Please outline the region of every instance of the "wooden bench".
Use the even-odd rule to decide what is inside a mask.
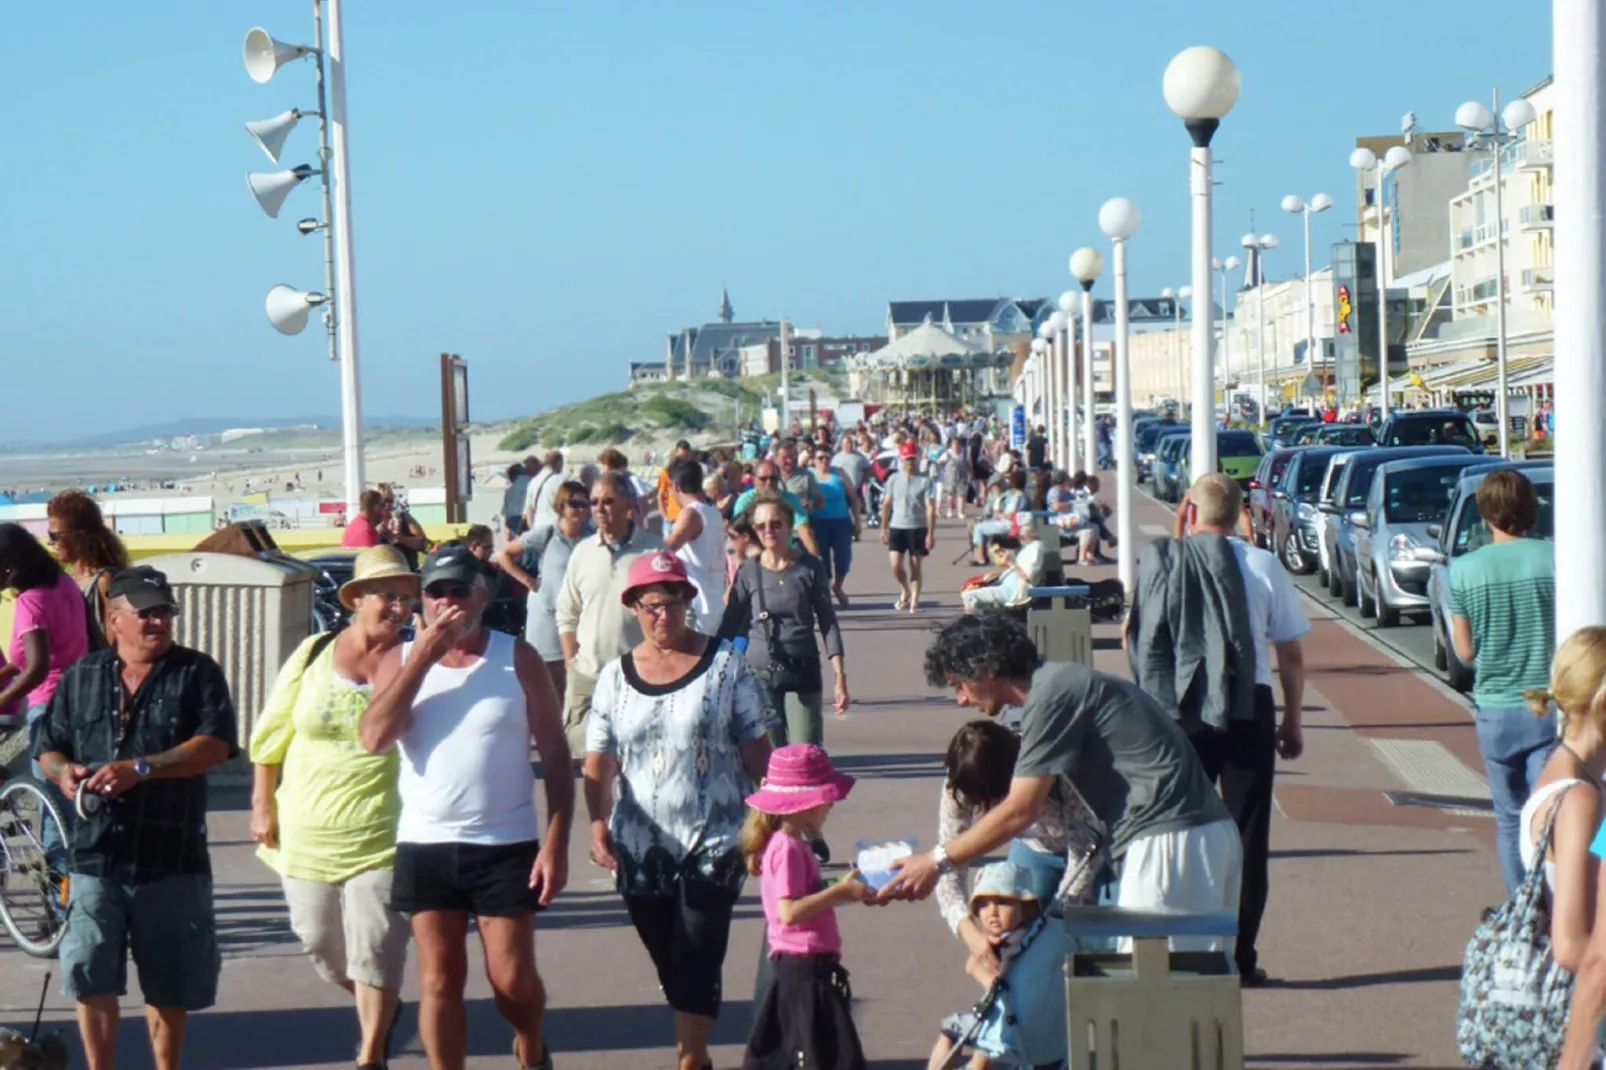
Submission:
[[[1076,951],[1069,955],[1065,966],[1068,1014],[1069,1070],[1103,1070],[1112,1066],[1196,1070],[1244,1070],[1241,984],[1229,949],[1238,926],[1235,912],[1209,915],[1131,911],[1113,907],[1068,908],[1063,924],[1074,943],[1131,939],[1132,952]],[[1225,938],[1229,951],[1170,951],[1169,940],[1174,937]]]

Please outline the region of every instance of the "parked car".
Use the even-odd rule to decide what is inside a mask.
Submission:
[[[1335,445],[1352,447],[1371,446],[1376,445],[1376,439],[1370,428],[1362,425],[1337,423],[1324,425],[1317,431],[1314,441],[1315,445]]]
[[[1477,490],[1490,473],[1505,468],[1521,469],[1533,484],[1540,504],[1539,517],[1534,535],[1547,539],[1554,536],[1553,494],[1554,490],[1554,472],[1550,462],[1509,462],[1469,467],[1461,473],[1455,493],[1442,524],[1429,526],[1427,534],[1437,540],[1434,546],[1419,551],[1419,556],[1429,562],[1428,596],[1432,617],[1434,661],[1436,668],[1445,672],[1450,685],[1463,693],[1470,693],[1474,683],[1473,667],[1462,662],[1455,652],[1451,638],[1449,577],[1451,562],[1486,544],[1490,537],[1489,529],[1481,517],[1476,500]]]
[[[1298,427],[1293,433],[1291,445],[1298,446],[1315,445],[1320,434],[1328,425],[1315,420]]]
[[[1253,432],[1238,430],[1216,431],[1216,447],[1218,470],[1233,478],[1247,492],[1265,451]]]
[[[1152,485],[1155,495],[1163,501],[1172,501],[1178,476],[1177,467],[1180,463],[1182,450],[1190,446],[1191,433],[1185,428],[1179,428],[1162,435],[1158,442],[1153,465]]]
[[[1317,508],[1318,495],[1333,458],[1351,448],[1314,446],[1293,451],[1280,486],[1273,492],[1270,546],[1291,573],[1308,574],[1316,569],[1318,558],[1318,521],[1321,516]]]
[[[1430,445],[1455,445],[1464,447],[1475,453],[1482,453],[1484,449],[1482,438],[1471,418],[1459,410],[1451,409],[1409,410],[1392,412],[1376,433],[1378,444],[1387,447]]]
[[[1177,429],[1178,423],[1167,416],[1134,429],[1134,445],[1137,456],[1137,482],[1144,482],[1152,477],[1155,448],[1161,436],[1166,432]]]
[[[1321,425],[1319,421],[1307,415],[1297,415],[1295,416],[1280,416],[1272,421],[1267,430],[1266,445],[1267,449],[1277,449],[1286,448],[1295,444],[1295,438],[1301,428],[1312,425]]]
[[[1448,507],[1456,492],[1462,470],[1478,461],[1473,456],[1427,457],[1390,460],[1377,467],[1363,511],[1352,517],[1357,574],[1357,596],[1361,617],[1375,617],[1379,627],[1397,626],[1402,613],[1428,611],[1427,586],[1429,563],[1418,556],[1418,551],[1434,543],[1427,529],[1443,523]]]
[[[1255,544],[1264,548],[1270,546],[1271,519],[1274,494],[1281,484],[1290,462],[1296,450],[1292,448],[1270,450],[1264,454],[1255,476],[1251,480],[1247,498]]]
[[[1331,519],[1334,529],[1330,536],[1331,554],[1330,568],[1337,573],[1338,594],[1345,606],[1355,606],[1357,601],[1357,569],[1352,520],[1356,513],[1364,509],[1376,469],[1385,462],[1423,456],[1467,456],[1464,446],[1426,446],[1389,449],[1379,447],[1361,450],[1349,455],[1330,502],[1324,506],[1319,504],[1317,508]]]
[[[1360,450],[1342,450],[1334,455],[1328,466],[1317,495],[1317,566],[1318,582],[1335,599],[1343,595],[1335,563],[1336,551],[1334,545],[1337,529],[1336,519],[1332,507],[1346,464]]]

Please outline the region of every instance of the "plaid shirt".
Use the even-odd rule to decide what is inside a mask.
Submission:
[[[211,736],[227,742],[231,758],[238,753],[236,718],[226,678],[215,660],[198,651],[176,645],[156,663],[136,693],[127,697],[129,724],[125,733],[120,710],[125,702],[120,661],[114,648],[97,651],[78,661],[65,672],[42,721],[35,754],[55,752],[77,763],[92,766],[156,755],[198,736]],[[206,832],[207,792],[206,777],[145,780],[113,800],[92,820],[78,822],[73,834],[72,872],[136,885],[175,875],[209,875],[211,871]]]

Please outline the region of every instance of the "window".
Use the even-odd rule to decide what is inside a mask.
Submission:
[[[805,367],[811,367],[816,365],[817,361],[817,347],[811,344],[803,346],[803,362]]]
[[[1384,515],[1388,521],[1397,523],[1430,522],[1441,520],[1454,497],[1460,475],[1460,465],[1453,468],[1435,468],[1410,469],[1390,474],[1384,490]]]
[[[1468,553],[1485,545],[1490,541],[1488,525],[1482,520],[1474,496],[1470,496],[1461,511],[1452,547],[1452,557]],[[1539,503],[1538,523],[1533,534],[1546,539],[1552,539],[1554,534],[1553,495],[1553,483],[1535,483],[1534,487]]]

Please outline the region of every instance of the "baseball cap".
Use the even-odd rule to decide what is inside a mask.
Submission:
[[[177,606],[178,602],[165,573],[151,566],[134,566],[114,574],[109,583],[107,594],[109,601],[125,597],[136,610],[144,610],[159,606]]]
[[[685,563],[675,555],[662,551],[639,555],[630,565],[626,583],[621,593],[621,603],[630,605],[637,591],[648,587],[666,584],[692,586]]]
[[[900,459],[908,459],[918,457],[918,447],[913,441],[906,441],[899,445],[898,451]]]
[[[484,565],[464,544],[448,543],[431,552],[424,562],[421,574],[421,586],[427,588],[438,581],[472,583],[484,574]]]

